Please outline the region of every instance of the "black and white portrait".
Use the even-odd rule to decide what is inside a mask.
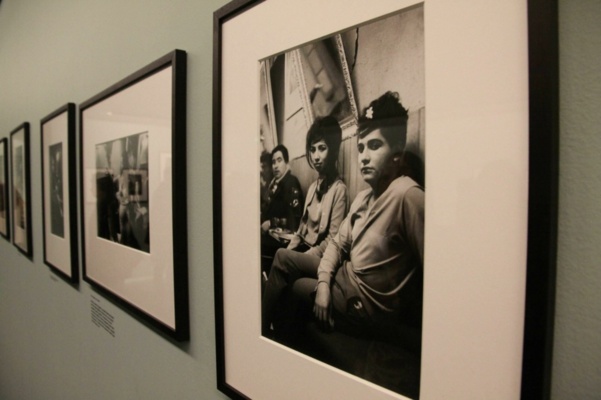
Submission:
[[[117,243],[146,252],[150,252],[149,219],[149,212],[148,187],[149,183],[148,168],[148,132],[142,132],[96,145],[96,179],[98,236]]]
[[[50,167],[50,205],[51,227],[51,233],[60,237],[64,237],[64,223],[63,190],[63,146],[62,142],[49,146],[48,155]]]
[[[424,172],[425,148],[424,31],[423,4],[264,59],[260,63],[260,120],[258,157],[260,174],[260,198],[261,265],[260,278],[262,283],[261,324],[263,336],[410,398],[419,398],[421,351],[425,191]]]
[[[26,209],[27,205],[26,203],[25,182],[24,149],[24,145],[18,145],[14,150],[13,157],[14,155],[13,166],[14,170],[13,179],[13,204],[14,212],[13,219],[15,226],[21,229],[25,229],[26,225]]]

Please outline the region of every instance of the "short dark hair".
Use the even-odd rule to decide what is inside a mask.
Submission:
[[[279,151],[281,152],[285,162],[288,163],[289,161],[289,154],[287,149],[284,145],[280,144],[273,148],[273,149],[271,153],[272,160],[274,154]]]
[[[271,165],[272,158],[271,154],[265,151],[263,151],[260,156],[260,163],[262,164],[266,164]]]
[[[307,133],[306,140],[305,156],[310,166],[313,168],[310,158],[310,149],[312,144],[322,140],[324,140],[328,147],[328,153],[326,169],[335,168],[339,153],[340,146],[342,139],[342,131],[338,122],[334,117],[330,116],[324,117],[317,117],[312,124]]]
[[[388,91],[378,98],[372,101],[368,107],[364,108],[359,118],[358,138],[362,138],[375,129],[381,129],[382,134],[388,142],[391,147],[398,145],[402,151],[406,143],[408,114],[408,110],[404,108],[399,99],[399,93]]]

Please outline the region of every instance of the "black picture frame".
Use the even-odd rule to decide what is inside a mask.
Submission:
[[[72,284],[79,282],[78,232],[77,215],[76,168],[76,149],[75,145],[76,123],[76,105],[72,103],[67,103],[40,120],[40,135],[42,171],[42,194],[43,204],[42,209],[44,262],[52,271],[63,279]]]
[[[559,166],[559,59],[558,0],[528,0],[529,112],[529,162],[528,245],[525,315],[521,395],[522,399],[549,399],[551,395],[551,375],[554,325],[557,246],[558,190]]]
[[[0,169],[1,167],[0,176],[0,236],[7,240],[10,240],[10,220],[9,179],[8,160],[9,156],[8,151],[8,142],[7,138],[2,138],[0,141]]]
[[[10,181],[11,187],[11,211],[13,214],[11,217],[11,238],[12,242],[19,251],[29,259],[33,259],[33,251],[31,211],[31,177],[30,144],[30,125],[27,121],[15,128],[10,134],[10,149],[11,177]],[[19,218],[16,217],[19,212]]]
[[[187,258],[186,155],[186,51],[174,50],[80,104],[79,109],[80,116],[81,220],[83,279],[94,288],[146,324],[168,338],[184,341],[189,339],[189,320]]]
[[[527,182],[528,201],[526,222],[527,230],[525,285],[521,372],[515,369],[521,376],[520,393],[516,395],[523,399],[549,399],[550,393],[555,283],[558,169],[558,58],[557,0],[524,0],[524,5],[527,9],[527,30],[523,36],[523,42],[527,44],[528,129]],[[261,23],[248,23],[258,16],[270,15],[270,2],[262,0],[234,0],[214,12],[213,93],[213,171],[215,300],[217,355],[217,385],[219,390],[234,399],[255,398],[249,388],[265,385],[263,391],[280,386],[269,380],[273,377],[250,382],[242,377],[243,369],[258,368],[241,362],[238,353],[245,346],[235,339],[242,334],[233,330],[226,317],[235,307],[228,302],[234,296],[242,296],[240,292],[232,293],[232,286],[225,287],[226,283],[233,276],[224,258],[231,256],[232,246],[226,248],[231,231],[224,227],[224,220],[234,212],[224,204],[224,192],[229,189],[223,181],[237,169],[224,161],[224,151],[231,151],[231,147],[224,146],[225,117],[225,105],[224,85],[229,82],[223,77],[225,68],[231,70],[233,66],[224,64],[224,55],[236,50],[232,47],[225,48],[225,24],[238,18],[241,26],[257,26]],[[260,360],[265,351],[264,341],[254,340],[257,345],[251,352]],[[330,392],[327,384],[304,381],[306,385],[317,385],[326,397]],[[302,386],[303,377],[291,370],[290,379]],[[284,36],[291,35],[301,28],[291,23]],[[253,317],[245,316],[243,323],[249,325]],[[260,42],[261,33],[253,32],[253,37]],[[251,331],[250,335],[260,338],[260,332]],[[302,389],[298,395],[301,399],[306,394]],[[246,209],[235,209],[237,216]],[[282,365],[278,368],[288,370],[288,366]]]

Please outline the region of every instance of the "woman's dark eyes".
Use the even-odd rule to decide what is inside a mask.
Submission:
[[[372,140],[368,142],[367,143],[367,148],[371,150],[376,150],[380,148],[383,144],[381,141],[377,140]],[[358,147],[358,152],[361,153],[364,151],[365,147],[365,145],[363,144],[359,144]]]
[[[379,141],[371,141],[367,143],[370,150],[375,150],[381,147],[382,145],[383,144]]]

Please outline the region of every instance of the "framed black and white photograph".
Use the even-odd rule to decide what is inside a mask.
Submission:
[[[260,61],[262,99],[268,100],[260,106],[260,147],[257,157],[265,161],[261,166],[261,267],[264,284],[262,299],[262,335],[298,351],[412,398],[418,396],[420,363],[424,204],[425,105],[424,92],[424,12],[421,4]],[[323,258],[347,270],[344,275],[318,269]],[[322,296],[331,296],[331,304],[324,305],[324,315],[316,318],[312,310]],[[373,326],[356,333],[354,318],[369,319]],[[375,347],[384,358],[371,354]],[[347,254],[350,260],[343,263],[342,254]],[[379,373],[385,363],[391,367]],[[378,80],[368,79],[372,75],[379,76]],[[364,105],[359,111],[356,102]]]
[[[82,177],[82,225],[84,280],[159,331],[177,340],[187,340],[189,335],[187,272],[186,170],[185,127],[186,105],[186,52],[175,50],[86,101],[80,105],[80,136]]]
[[[58,275],[69,282],[74,283],[79,282],[78,242],[76,192],[76,155],[75,151],[76,111],[75,103],[68,103],[42,119],[40,124],[42,175],[43,211],[44,262]]]
[[[8,159],[8,151],[7,138],[2,138],[0,141],[0,235],[6,239],[10,239],[10,219],[9,196]]]
[[[538,398],[548,392],[554,267],[557,157],[556,2],[516,0],[482,8],[477,2],[459,5],[440,1],[327,2],[255,1],[234,1],[214,13],[214,144],[215,270],[218,388],[233,398],[343,398],[347,399]],[[483,382],[474,393],[473,381]]]
[[[10,135],[11,195],[11,209],[12,213],[11,220],[11,233],[12,241],[19,251],[29,258],[33,257],[32,229],[31,212],[30,177],[30,126],[27,121],[13,130]]]

